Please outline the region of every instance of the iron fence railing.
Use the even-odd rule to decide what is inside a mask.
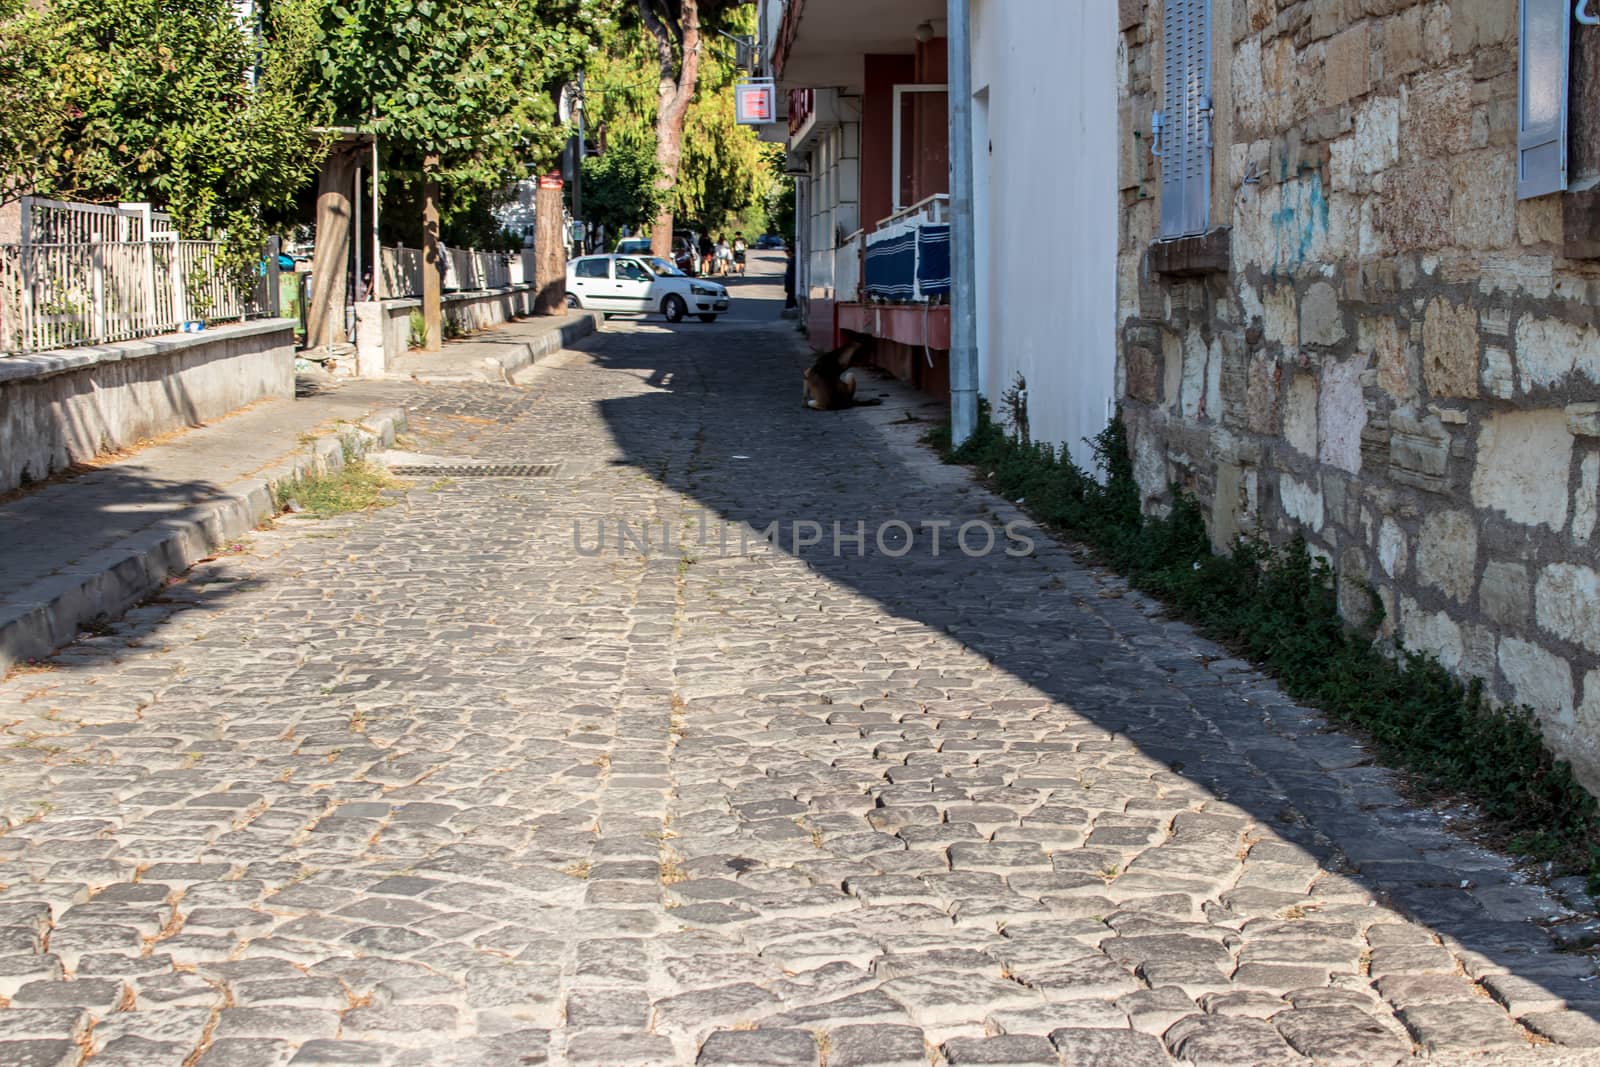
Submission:
[[[442,291],[470,291],[504,288],[515,283],[511,258],[508,253],[446,248],[445,253],[445,266]],[[384,299],[421,296],[424,260],[422,250],[401,246],[380,248]]]
[[[61,201],[27,195],[21,199],[22,244],[70,244],[102,241],[137,242],[160,238],[169,239],[175,232],[174,221],[169,214],[155,210],[147,203],[93,204]]]
[[[24,353],[129,340],[178,330],[186,322],[242,319],[264,313],[266,302],[265,271],[243,278],[222,263],[220,242],[152,239],[135,241],[100,240],[0,245],[0,353]]]

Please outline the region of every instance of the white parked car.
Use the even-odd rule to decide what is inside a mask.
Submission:
[[[670,322],[679,322],[692,313],[708,324],[729,310],[729,296],[726,287],[713,282],[689,277],[665,259],[643,255],[593,255],[572,260],[567,267],[567,289],[569,306],[609,313],[662,313]]]

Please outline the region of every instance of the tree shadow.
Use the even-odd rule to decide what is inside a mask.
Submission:
[[[159,476],[134,460],[97,468],[76,468],[0,505],[0,593],[0,674],[14,665],[45,660],[83,636],[100,637],[116,631],[115,619],[153,597],[176,596],[167,592],[175,578],[233,548],[226,532],[246,521],[247,509],[231,489],[205,479],[176,480]],[[215,610],[250,583],[215,581],[192,585],[201,592],[168,601],[189,608]],[[271,507],[263,495],[255,504]]]
[[[1018,558],[1002,550],[969,556],[958,547],[957,530],[970,521],[999,529],[1008,506],[958,473],[915,456],[913,432],[894,445],[869,419],[933,428],[944,406],[868,381],[864,395],[890,391],[895,397],[883,411],[810,412],[801,408],[799,372],[806,359],[788,325],[733,326],[714,346],[694,343],[706,328],[684,324],[613,338],[590,354],[599,366],[645,380],[654,391],[600,402],[604,419],[629,464],[709,511],[712,520],[759,532],[779,522],[778,550],[802,559],[818,578],[869,597],[892,617],[945,633],[1045,698],[1124,738],[1185,781],[1246,812],[1275,836],[1267,845],[1293,844],[1328,873],[1317,884],[1335,900],[1355,886],[1439,935],[1475,979],[1501,972],[1529,980],[1520,991],[1497,979],[1518,1014],[1568,1005],[1600,1020],[1600,991],[1591,993],[1592,960],[1560,954],[1545,922],[1560,908],[1545,890],[1529,885],[1503,857],[1473,846],[1446,826],[1445,818],[1408,803],[1399,776],[1375,766],[1363,747],[1214,646],[1115,579],[1094,573],[1036,531],[1037,555]],[[1279,918],[1286,898],[1264,883],[1211,901],[1218,921]],[[898,520],[917,533],[910,550],[896,556],[875,545],[874,531]],[[823,537],[810,546],[796,547],[794,523],[815,523]],[[825,679],[783,677],[784,686],[824,690]],[[937,552],[923,521],[946,521]],[[703,558],[720,550],[713,544],[687,546]],[[845,533],[842,552],[832,543],[835,525]],[[864,552],[849,537],[864,527]],[[1323,936],[1308,922],[1304,937]]]

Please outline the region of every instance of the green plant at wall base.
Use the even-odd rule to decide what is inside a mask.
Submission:
[[[1432,658],[1417,654],[1386,655],[1373,638],[1382,613],[1377,606],[1363,627],[1353,628],[1340,616],[1335,575],[1298,537],[1281,546],[1241,538],[1227,555],[1213,554],[1199,504],[1180,492],[1166,517],[1143,516],[1125,427],[1119,417],[1091,442],[1102,481],[1077,467],[1063,450],[1018,439],[981,410],[978,430],[960,449],[951,450],[948,424],[927,437],[952,462],[973,465],[1003,496],[1026,500],[1027,509],[1044,524],[1086,542],[1108,563],[1213,638],[1271,670],[1286,692],[1365,734],[1384,761],[1414,774],[1424,785],[1469,796],[1503,832],[1508,846],[1522,855],[1588,874],[1591,892],[1600,892],[1600,819],[1595,798],[1576,781],[1567,762],[1553,757],[1529,708],[1496,708],[1483,697],[1481,682],[1460,682]]]
[[[423,349],[426,344],[426,321],[422,313],[417,310],[411,310],[408,315],[408,347],[415,350]]]
[[[387,490],[399,488],[401,484],[391,477],[385,469],[362,460],[344,463],[340,470],[306,474],[278,483],[274,491],[278,511],[287,510],[292,502],[312,517],[322,519],[351,512],[370,510],[390,505],[381,496]]]

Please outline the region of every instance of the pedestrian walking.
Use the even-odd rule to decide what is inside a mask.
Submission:
[[[700,259],[700,271],[703,276],[708,276],[712,274],[715,250],[715,246],[708,230],[701,233],[698,243],[698,251]]]
[[[719,276],[726,277],[731,272],[733,261],[733,253],[725,235],[717,238],[716,251],[716,256]]]
[[[747,244],[741,231],[736,233],[732,247],[733,259],[736,272],[741,276],[746,275]]]

